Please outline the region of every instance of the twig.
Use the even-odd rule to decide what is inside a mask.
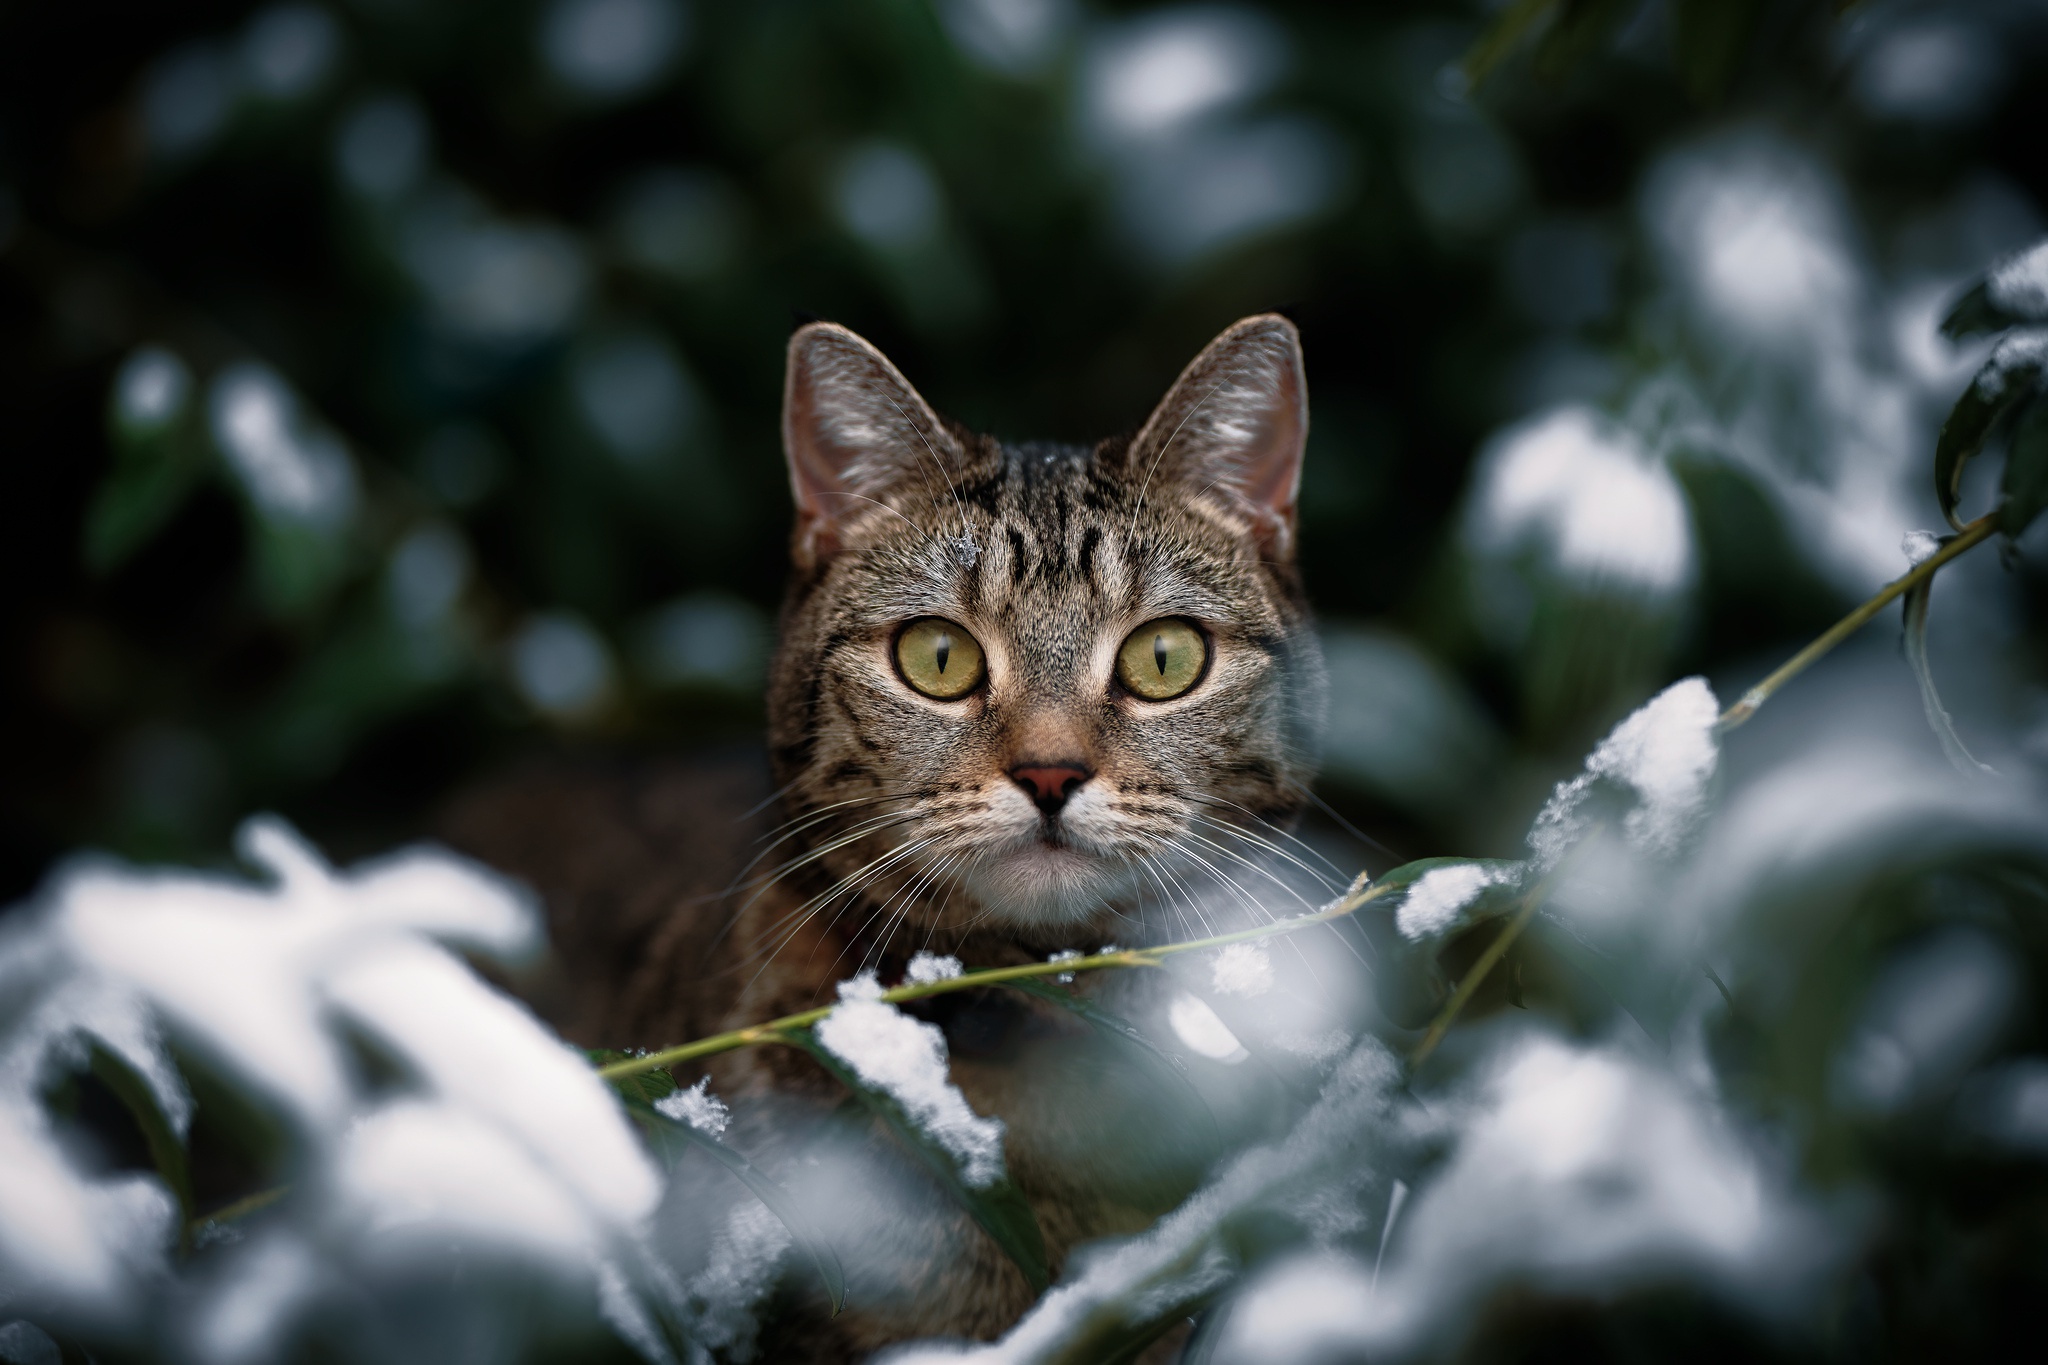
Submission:
[[[1943,565],[1992,536],[1997,529],[1997,513],[1992,513],[1970,523],[1954,539],[1845,616],[1744,695],[1719,718],[1717,730],[1724,733],[1745,723],[1783,686],[1873,619],[1884,607],[1920,583],[1931,578]]]
[[[1295,932],[1346,916],[1396,887],[1369,883],[1362,874],[1346,894],[1315,912],[1240,931],[1183,942],[969,972],[957,976],[900,986],[880,993],[881,1001],[896,1004],[951,992],[1014,981],[1113,968],[1153,967],[1173,955]],[[608,1081],[753,1045],[788,1041],[788,1035],[823,1020],[834,1007],[825,1006],[608,1064],[598,1071]]]

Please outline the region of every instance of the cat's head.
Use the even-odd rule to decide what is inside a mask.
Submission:
[[[1189,365],[1136,435],[1084,447],[1002,443],[941,420],[888,360],[853,332],[825,322],[803,326],[790,342],[783,428],[797,511],[792,585],[770,688],[771,741],[789,815],[833,886],[819,906],[864,899],[867,915],[1075,930],[1108,912],[1203,889],[1233,861],[1220,851],[1233,828],[1270,839],[1304,801],[1322,674],[1294,563],[1295,503],[1308,414],[1298,333],[1284,317],[1262,314],[1228,328]]]

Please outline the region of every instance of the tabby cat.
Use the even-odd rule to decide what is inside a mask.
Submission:
[[[451,818],[453,838],[539,886],[549,902],[561,976],[530,988],[569,1036],[590,1045],[657,1046],[831,1002],[836,983],[865,967],[892,984],[921,949],[987,967],[1183,933],[1176,895],[1219,857],[1221,832],[1284,829],[1304,802],[1323,683],[1295,564],[1296,494],[1307,427],[1306,390],[1296,328],[1265,314],[1232,325],[1190,364],[1137,433],[1084,447],[996,441],[939,418],[884,355],[843,326],[812,322],[791,338],[782,426],[796,511],[791,575],[768,692],[771,786],[744,757],[667,769],[539,771],[471,798]],[[1205,1154],[1174,1147],[1167,1115],[1110,1062],[1084,1056],[1077,1026],[1062,1012],[965,993],[929,1001],[922,1015],[946,1028],[955,1080],[977,1112],[1004,1120],[1007,1170],[1037,1211],[1055,1266],[1079,1242],[1142,1228],[1187,1191]],[[879,1135],[866,1137],[864,1249],[848,1257],[852,1308],[831,1322],[795,1287],[771,1310],[761,1350],[775,1359],[851,1359],[908,1336],[996,1337],[1033,1298],[1020,1272]],[[727,1055],[711,1065],[712,1088],[739,1107],[735,1146],[787,1171],[841,1093],[803,1053],[764,1047]],[[1103,976],[1081,989],[1139,990]]]

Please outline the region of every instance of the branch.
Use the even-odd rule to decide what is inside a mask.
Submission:
[[[1951,542],[1864,602],[1754,687],[1720,717],[1717,728],[1722,734],[1745,723],[1786,683],[1812,665],[1876,616],[1886,605],[1931,577],[1944,565],[1990,537],[1997,531],[1997,513],[1992,513],[1968,524]]]

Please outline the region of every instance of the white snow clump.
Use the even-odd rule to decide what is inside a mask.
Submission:
[[[1266,994],[1274,985],[1274,975],[1269,955],[1263,943],[1241,942],[1226,946],[1212,962],[1212,985],[1221,994],[1250,998]]]
[[[1918,566],[1940,550],[1940,539],[1932,532],[1924,530],[1912,530],[1905,533],[1901,542],[1901,550],[1910,566]]]
[[[1998,342],[1973,385],[1986,400],[2000,398],[2009,383],[2033,380],[2048,364],[2048,327],[2020,328],[2008,333]]]
[[[1624,832],[1635,847],[1656,854],[1674,854],[1704,811],[1708,786],[1718,764],[1718,743],[1714,730],[1721,708],[1705,679],[1694,677],[1673,684],[1622,722],[1593,752],[1580,776],[1559,784],[1533,825],[1528,839],[1540,868],[1554,867],[1565,851],[1585,833],[1584,801],[1597,780],[1605,779],[1633,788],[1639,801],[1624,819]]]
[[[960,976],[964,971],[961,959],[950,955],[937,955],[921,951],[910,959],[906,972],[906,982],[914,984],[926,984]]]
[[[1171,1002],[1168,1013],[1168,1023],[1182,1043],[1200,1055],[1232,1065],[1243,1062],[1250,1055],[1236,1036],[1208,1004],[1194,995],[1182,993]]]
[[[1450,926],[1461,912],[1490,886],[1507,884],[1515,878],[1511,871],[1479,864],[1461,864],[1434,869],[1415,882],[1408,891],[1396,915],[1396,929],[1407,940],[1417,941],[1439,934]]]
[[[164,1031],[282,1117],[298,1171],[291,1194],[327,1225],[321,1256],[368,1265],[398,1247],[447,1249],[451,1235],[480,1237],[583,1276],[603,1257],[630,1251],[661,1186],[614,1097],[588,1064],[519,1005],[482,982],[448,946],[510,963],[540,946],[540,921],[528,899],[487,869],[441,852],[412,849],[337,873],[283,821],[259,816],[239,831],[242,855],[270,873],[269,885],[207,873],[135,870],[105,860],[76,862],[60,872],[0,944],[0,1150],[0,1308],[118,1313],[135,1304],[138,1276],[166,1273],[163,1256],[180,1210],[153,1178],[91,1179],[52,1140],[38,1087],[53,1069],[81,1064],[88,1040],[114,1054],[145,1080],[171,1127],[182,1132],[192,1105],[157,1039]],[[197,1323],[232,1322],[235,1338],[261,1346],[303,1295],[274,1293],[248,1281],[266,1258],[249,1256],[194,1303]],[[368,1039],[410,1082],[396,1094],[364,1084],[343,1034]]]
[[[2019,317],[2034,320],[2048,320],[2048,241],[2044,241],[2003,261],[1991,271],[1986,281],[1988,299],[1999,309]]]
[[[1512,554],[1532,543],[1540,548],[1564,576],[1584,582],[1623,588],[1660,599],[1688,587],[1696,572],[1691,523],[1683,493],[1664,463],[1645,453],[1630,434],[1590,408],[1570,405],[1521,423],[1494,440],[1481,459],[1476,494],[1467,514],[1464,535],[1475,550],[1492,555]]]
[[[655,1109],[666,1117],[683,1123],[713,1138],[720,1137],[730,1124],[730,1109],[724,1102],[708,1092],[709,1076],[702,1077],[691,1087],[680,1089],[654,1102]]]
[[[976,1115],[948,1078],[946,1041],[939,1027],[913,1019],[879,998],[881,988],[870,971],[839,984],[840,1003],[814,1026],[814,1037],[832,1054],[847,1064],[861,1081],[895,1098],[913,1121],[957,1161],[964,1182],[972,1188],[985,1188],[1004,1177],[1002,1121]]]

